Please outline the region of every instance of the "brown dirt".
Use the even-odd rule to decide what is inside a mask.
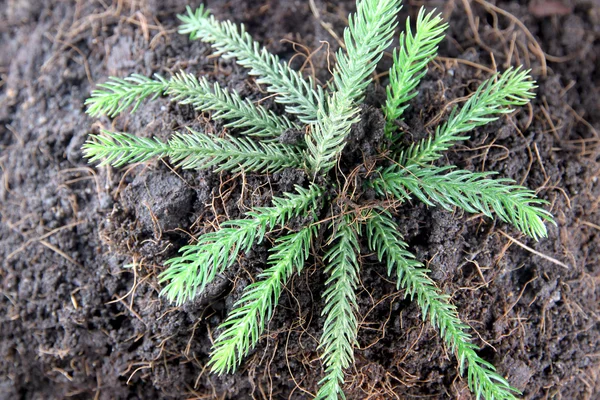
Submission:
[[[170,73],[179,69],[207,76],[252,98],[261,96],[259,87],[234,64],[211,58],[207,46],[176,34],[176,14],[182,12],[187,1],[46,1],[0,2],[0,319],[0,399],[276,398],[309,399],[322,375],[316,347],[321,330],[323,279],[319,258],[289,284],[266,334],[237,374],[217,377],[204,370],[214,331],[241,292],[265,262],[268,246],[257,246],[195,301],[177,310],[158,297],[157,275],[163,262],[193,235],[227,218],[233,218],[306,180],[302,174],[287,172],[268,177],[176,171],[161,161],[119,170],[89,167],[79,150],[89,134],[103,127],[163,138],[184,125],[220,130],[204,115],[161,99],[113,120],[88,118],[83,104],[94,85],[112,75]],[[540,88],[531,107],[473,133],[472,139],[448,154],[445,161],[474,170],[493,170],[537,190],[550,204],[558,226],[549,228],[549,238],[534,244],[504,224],[414,204],[398,209],[398,223],[419,258],[427,261],[433,278],[458,306],[462,318],[475,329],[483,355],[529,398],[593,399],[599,396],[599,217],[598,150],[600,122],[600,9],[591,1],[426,1],[442,11],[452,27],[406,118],[408,140],[430,133],[448,103],[471,92],[494,69],[521,62],[531,68]],[[435,330],[422,322],[417,308],[385,276],[385,269],[370,256],[362,257],[361,326],[355,366],[348,372],[347,391],[349,399],[427,398],[469,398],[466,382],[458,376],[456,360],[441,345]],[[217,17],[246,23],[251,34],[284,59],[294,57],[297,67],[326,40],[333,51],[338,44],[329,31],[340,34],[354,1],[314,1],[322,21],[316,19],[306,1],[207,1]],[[343,162],[351,163],[370,153],[378,140],[380,86],[371,86],[364,122],[354,130]],[[323,83],[327,82],[327,44],[304,67]],[[408,4],[400,17],[415,16],[418,6]],[[518,246],[517,240],[545,257]],[[381,72],[389,65],[389,57],[382,63]],[[569,266],[566,270],[547,257]]]

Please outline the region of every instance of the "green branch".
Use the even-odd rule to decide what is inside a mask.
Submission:
[[[374,71],[385,50],[391,43],[394,30],[397,24],[396,17],[400,9],[401,0],[358,0],[356,13],[349,18],[349,26],[344,33],[346,52],[340,49],[337,55],[338,62],[334,75],[335,90],[327,99],[326,104],[321,102],[318,112],[317,123],[313,125],[306,138],[308,150],[306,155],[310,169],[315,174],[325,175],[334,165],[344,146],[344,142],[350,131],[352,124],[358,121],[359,103],[362,99],[365,89],[371,81],[370,76]]]
[[[306,79],[299,73],[291,69],[287,63],[280,62],[279,58],[258,45],[245,30],[243,24],[239,27],[230,21],[219,22],[201,6],[194,12],[188,7],[188,14],[179,16],[183,23],[178,32],[182,34],[190,34],[191,39],[199,39],[210,44],[224,59],[235,58],[238,64],[250,70],[250,74],[259,77],[257,83],[267,85],[267,90],[277,95],[275,99],[280,103],[285,105],[287,113],[296,114],[301,121],[308,124],[316,121],[317,115],[317,103],[322,102],[323,94],[321,88],[312,89],[316,86],[311,78]]]
[[[238,93],[220,87],[217,83],[211,84],[204,78],[197,79],[194,75],[182,71],[167,80],[158,75],[153,79],[144,77],[140,75],[133,75],[124,79],[112,78],[107,82],[98,86],[105,90],[94,90],[91,97],[86,101],[88,115],[96,116],[104,114],[113,117],[122,112],[134,103],[132,113],[148,97],[154,99],[161,95],[172,95],[172,101],[182,104],[190,104],[197,110],[204,112],[213,111],[212,118],[216,120],[229,120],[225,127],[238,129],[243,134],[262,137],[277,137],[285,130],[299,127],[284,116],[279,116],[259,105],[255,105],[248,99],[243,100]]]
[[[391,138],[396,130],[395,121],[400,119],[404,112],[409,107],[408,102],[418,94],[416,88],[427,71],[427,64],[435,58],[439,42],[444,38],[444,34],[449,24],[444,23],[441,17],[433,12],[426,14],[423,8],[418,13],[415,35],[413,35],[410,26],[410,18],[406,22],[406,30],[400,36],[400,46],[393,54],[393,64],[389,71],[390,82],[386,89],[387,93],[387,100],[383,111],[386,118],[386,136],[396,142],[400,137]]]
[[[86,112],[91,116],[97,117],[101,115],[106,115],[110,117],[114,117],[127,109],[133,104],[132,112],[135,112],[139,106],[145,99],[149,97],[154,100],[165,92],[169,85],[167,81],[158,75],[155,80],[138,74],[134,74],[123,79],[112,77],[106,82],[97,86],[101,89],[92,90],[91,97],[87,99],[85,103],[88,107]]]
[[[88,139],[82,148],[83,152],[85,158],[89,158],[89,162],[99,162],[99,166],[111,165],[117,168],[130,164],[147,161],[153,158],[158,158],[167,157],[169,154],[170,147],[166,144],[155,138],[144,138],[124,133],[112,132],[104,130],[98,135],[89,135]]]
[[[482,213],[492,219],[492,211],[502,220],[511,224],[525,234],[535,239],[548,236],[544,222],[554,222],[550,213],[539,206],[548,202],[537,198],[534,192],[522,186],[514,185],[511,179],[487,179],[492,173],[475,173],[464,170],[453,170],[453,167],[429,167],[414,165],[408,167],[392,166],[380,172],[380,176],[376,178],[369,183],[381,197],[389,193],[401,200],[407,199],[413,195],[429,206],[439,205],[448,210],[455,206],[461,208],[470,213]]]
[[[320,382],[320,387],[315,400],[337,400],[338,396],[343,398],[344,369],[348,368],[354,360],[353,347],[356,342],[358,328],[356,290],[358,283],[359,265],[356,252],[360,249],[355,225],[350,215],[337,218],[332,225],[333,233],[331,238],[332,244],[325,257],[327,264],[325,271],[329,276],[326,282],[327,288],[323,295],[325,306],[321,314],[326,317],[319,347],[323,353],[321,357],[325,368],[325,376]]]
[[[407,245],[404,241],[391,217],[386,212],[381,214],[373,213],[369,216],[367,223],[367,233],[370,249],[376,253],[379,261],[386,261],[389,276],[395,269],[398,288],[406,289],[406,297],[410,296],[411,300],[416,299],[423,315],[423,319],[428,318],[433,326],[437,328],[447,347],[456,354],[459,364],[460,375],[464,375],[465,365],[467,369],[468,385],[476,399],[482,398],[500,400],[515,400],[515,394],[520,392],[511,386],[503,377],[496,372],[494,366],[480,357],[477,353],[478,347],[472,343],[472,338],[467,332],[468,326],[461,321],[454,305],[450,304],[450,297],[440,292],[428,275],[428,270],[423,268],[406,249]]]
[[[256,344],[265,327],[266,323],[271,319],[274,309],[278,303],[283,287],[295,272],[300,273],[309,254],[311,240],[316,234],[316,227],[307,227],[296,233],[292,233],[277,240],[277,244],[271,251],[268,262],[270,267],[260,274],[257,281],[245,288],[241,299],[237,301],[227,319],[219,328],[223,330],[214,344],[211,354],[209,364],[212,371],[219,374],[233,372],[238,367],[242,360]]]
[[[173,162],[185,169],[204,169],[216,167],[215,171],[221,171],[225,170],[233,172],[245,171],[260,172],[276,172],[286,168],[302,169],[303,163],[302,154],[292,146],[275,143],[258,143],[248,139],[230,137],[223,139],[190,130],[189,134],[177,134],[169,140],[170,151],[169,156]]]
[[[229,121],[224,127],[237,129],[246,135],[262,137],[277,137],[287,129],[299,129],[298,125],[292,123],[284,116],[279,116],[259,105],[255,105],[248,99],[243,100],[237,93],[220,87],[217,83],[211,84],[204,78],[197,79],[193,74],[181,72],[171,78],[166,93],[173,96],[173,101],[183,104],[191,104],[196,110],[205,111],[213,111],[212,118],[216,120],[224,120]]]
[[[190,130],[188,134],[178,133],[164,143],[157,139],[140,138],[130,134],[104,131],[99,135],[91,135],[83,147],[84,155],[92,161],[101,161],[100,165],[112,165],[117,167],[136,162],[143,162],[155,157],[167,157],[179,167],[186,169],[208,169],[213,168],[217,171],[245,172],[276,172],[286,168],[302,168],[303,164],[302,153],[291,146],[275,143],[257,143],[247,139],[230,137],[225,139]]]
[[[424,164],[438,159],[442,153],[458,142],[470,138],[462,134],[477,127],[485,125],[498,119],[501,115],[510,113],[515,110],[511,107],[526,105],[534,95],[532,91],[535,87],[535,83],[529,78],[528,71],[519,69],[510,69],[501,74],[496,74],[491,78],[482,83],[459,112],[457,107],[453,108],[447,122],[437,127],[434,137],[430,137],[412,145],[405,151],[400,154],[399,163],[406,166],[413,164]]]
[[[197,292],[203,290],[205,286],[213,280],[217,273],[222,273],[234,263],[239,253],[247,253],[255,242],[260,243],[268,231],[278,225],[283,227],[290,218],[308,213],[310,209],[316,209],[316,205],[323,192],[319,187],[313,185],[308,190],[296,186],[297,194],[287,194],[282,198],[273,198],[273,207],[258,207],[253,211],[246,214],[248,219],[233,220],[223,223],[221,230],[201,235],[196,244],[186,246],[180,249],[180,255],[170,259],[165,263],[168,267],[159,277],[161,283],[168,282],[160,293],[170,301],[174,301],[179,305],[194,298]]]

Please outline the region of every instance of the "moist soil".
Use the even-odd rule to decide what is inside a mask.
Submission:
[[[0,2],[0,355],[0,399],[147,399],[151,398],[312,399],[323,371],[317,347],[322,325],[323,264],[318,242],[304,272],[288,283],[277,310],[258,345],[236,374],[213,376],[205,368],[216,329],[242,291],[265,265],[269,244],[258,245],[193,301],[178,308],[158,296],[161,286],[156,280],[165,260],[198,235],[257,206],[268,205],[271,197],[308,182],[303,174],[291,170],[268,176],[178,170],[164,161],[156,161],[121,169],[90,167],[80,151],[88,135],[104,128],[163,138],[186,126],[219,134],[223,127],[209,116],[161,98],[114,119],[87,117],[84,102],[94,87],[111,76],[171,74],[181,69],[214,80],[252,99],[265,98],[265,91],[237,65],[211,56],[208,46],[177,34],[177,14],[185,11],[185,0],[45,1],[23,0]],[[451,296],[465,322],[472,327],[481,355],[528,398],[598,399],[600,228],[598,172],[600,12],[594,0],[486,1],[426,1],[427,7],[438,7],[451,27],[402,124],[407,144],[430,134],[447,117],[449,106],[461,101],[494,71],[520,64],[530,67],[539,87],[530,107],[473,132],[471,139],[450,151],[440,163],[478,171],[495,171],[533,189],[548,202],[557,224],[549,227],[549,238],[536,242],[523,237],[508,225],[477,216],[409,203],[395,210],[399,227],[419,259],[425,261],[439,287]],[[438,332],[422,320],[418,308],[387,278],[385,268],[367,253],[361,258],[360,323],[355,365],[348,370],[345,388],[349,399],[471,398],[454,356],[441,344]],[[244,23],[253,36],[273,52],[325,85],[330,78],[329,67],[354,1],[207,1],[217,18]],[[382,61],[376,81],[369,89],[362,121],[354,129],[340,165],[344,170],[368,160],[381,140],[381,104],[390,54]],[[406,4],[400,18],[417,15],[417,1]],[[282,109],[270,99],[262,104],[278,112]]]

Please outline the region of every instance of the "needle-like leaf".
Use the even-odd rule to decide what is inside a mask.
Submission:
[[[251,75],[258,76],[258,83],[267,85],[267,90],[277,95],[276,100],[285,105],[288,113],[295,114],[303,123],[312,123],[316,121],[317,115],[317,105],[323,100],[323,93],[321,88],[316,86],[311,78],[305,78],[299,73],[290,68],[286,62],[280,62],[279,58],[260,46],[246,31],[243,25],[238,26],[229,21],[218,21],[201,5],[195,12],[188,7],[186,15],[179,16],[183,23],[178,32],[182,34],[189,34],[192,39],[198,39],[211,44],[218,54],[225,59],[235,58],[238,64],[249,69]]]
[[[309,254],[311,238],[315,236],[316,230],[314,226],[309,226],[296,233],[292,233],[277,240],[276,246],[272,248],[268,263],[271,266],[258,276],[258,281],[246,287],[241,298],[236,304],[226,320],[219,328],[223,330],[213,346],[210,363],[212,371],[219,374],[234,371],[241,362],[243,358],[257,343],[278,302],[284,285],[294,272],[300,273]]]
[[[358,328],[356,290],[359,280],[359,265],[356,253],[359,249],[356,225],[349,214],[335,220],[331,227],[334,231],[331,238],[331,246],[325,257],[326,266],[325,273],[329,275],[326,284],[327,288],[323,295],[326,304],[321,314],[326,318],[319,346],[322,351],[322,358],[325,369],[325,377],[321,380],[316,399],[321,400],[335,400],[345,397],[342,390],[344,381],[344,370],[354,361],[353,348],[356,342]]]
[[[386,136],[396,143],[400,137],[396,133],[395,121],[401,118],[403,113],[409,106],[408,102],[418,94],[416,88],[427,71],[427,64],[435,58],[438,44],[443,38],[447,25],[439,15],[435,15],[435,11],[426,14],[422,7],[417,17],[415,34],[413,34],[410,25],[410,19],[407,19],[405,32],[400,35],[400,47],[393,53],[393,64],[389,71],[390,82],[386,89],[387,93],[387,99],[384,109],[386,120]]]
[[[239,253],[247,253],[255,242],[261,242],[267,232],[278,225],[283,226],[290,218],[308,213],[310,209],[314,209],[322,192],[320,188],[313,185],[308,190],[296,186],[297,194],[287,194],[282,198],[273,198],[273,207],[259,207],[246,215],[250,218],[229,221],[223,224],[220,230],[200,236],[197,243],[186,246],[180,249],[180,255],[167,261],[168,268],[161,274],[160,281],[167,284],[160,293],[172,301],[179,305],[192,298],[215,278],[216,274],[222,272],[234,263]]]
[[[477,354],[478,349],[467,332],[469,327],[460,320],[455,306],[450,303],[450,297],[439,290],[427,274],[429,272],[406,250],[407,246],[399,232],[396,225],[388,214],[381,211],[373,212],[366,217],[366,233],[371,250],[375,252],[379,260],[386,263],[389,276],[395,271],[398,288],[406,289],[406,296],[416,300],[423,314],[423,319],[428,318],[433,326],[440,330],[440,335],[450,350],[455,353],[459,362],[460,375],[464,375],[465,366],[467,370],[468,385],[478,400],[481,396],[489,400],[515,400],[515,394],[520,392],[516,389],[511,387],[507,380],[497,373],[492,365]]]

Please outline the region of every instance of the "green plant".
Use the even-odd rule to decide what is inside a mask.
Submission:
[[[334,170],[352,125],[360,119],[359,106],[382,52],[391,44],[401,0],[358,0],[356,13],[350,17],[344,36],[347,49],[337,52],[337,64],[329,91],[320,88],[253,41],[248,32],[230,22],[219,22],[202,7],[183,16],[180,32],[212,44],[218,54],[248,68],[292,117],[279,116],[242,98],[236,93],[183,72],[168,79],[157,76],[153,79],[135,75],[125,79],[113,78],[95,91],[87,102],[89,114],[114,116],[132,106],[134,111],[144,99],[165,95],[204,111],[213,111],[212,118],[225,120],[236,134],[219,137],[195,131],[175,134],[168,142],[106,131],[91,137],[84,147],[86,157],[116,166],[165,156],[180,168],[214,168],[219,171],[272,172],[287,168],[303,169],[313,180],[308,187],[272,200],[273,206],[253,209],[245,218],[224,223],[219,230],[201,235],[197,242],[181,248],[179,256],[170,259],[159,281],[165,284],[161,294],[179,305],[191,299],[220,273],[235,263],[238,253],[244,253],[278,228],[279,235],[268,259],[268,266],[245,291],[221,327],[208,363],[214,373],[233,372],[258,341],[288,279],[303,268],[319,230],[328,234],[325,257],[325,323],[320,343],[325,376],[321,381],[317,399],[343,399],[344,370],[351,365],[358,330],[356,289],[360,270],[358,255],[360,238],[364,236],[368,245],[406,294],[416,300],[423,313],[439,331],[446,345],[457,356],[461,376],[466,369],[468,385],[478,399],[513,399],[518,392],[480,356],[448,295],[442,293],[427,275],[428,270],[410,253],[391,216],[392,208],[414,196],[429,206],[456,207],[506,221],[535,240],[547,235],[544,222],[554,222],[533,192],[506,179],[490,179],[491,173],[478,173],[431,165],[451,146],[468,138],[467,132],[505,115],[532,99],[534,86],[526,70],[512,69],[487,79],[462,107],[455,107],[434,135],[403,149],[396,123],[401,118],[441,40],[447,25],[434,13],[419,12],[414,35],[407,21],[406,31],[400,38],[400,49],[394,53],[386,102],[382,109],[387,121],[385,130],[388,145],[382,151],[384,164],[366,176],[364,184],[386,202],[361,204],[360,212],[348,205],[362,200],[357,197],[343,198],[347,193],[335,185]],[[282,144],[277,138],[284,130],[305,127],[305,142],[297,145]],[[285,224],[297,216],[309,221],[299,231],[291,231]],[[321,214],[329,212],[326,225]]]

